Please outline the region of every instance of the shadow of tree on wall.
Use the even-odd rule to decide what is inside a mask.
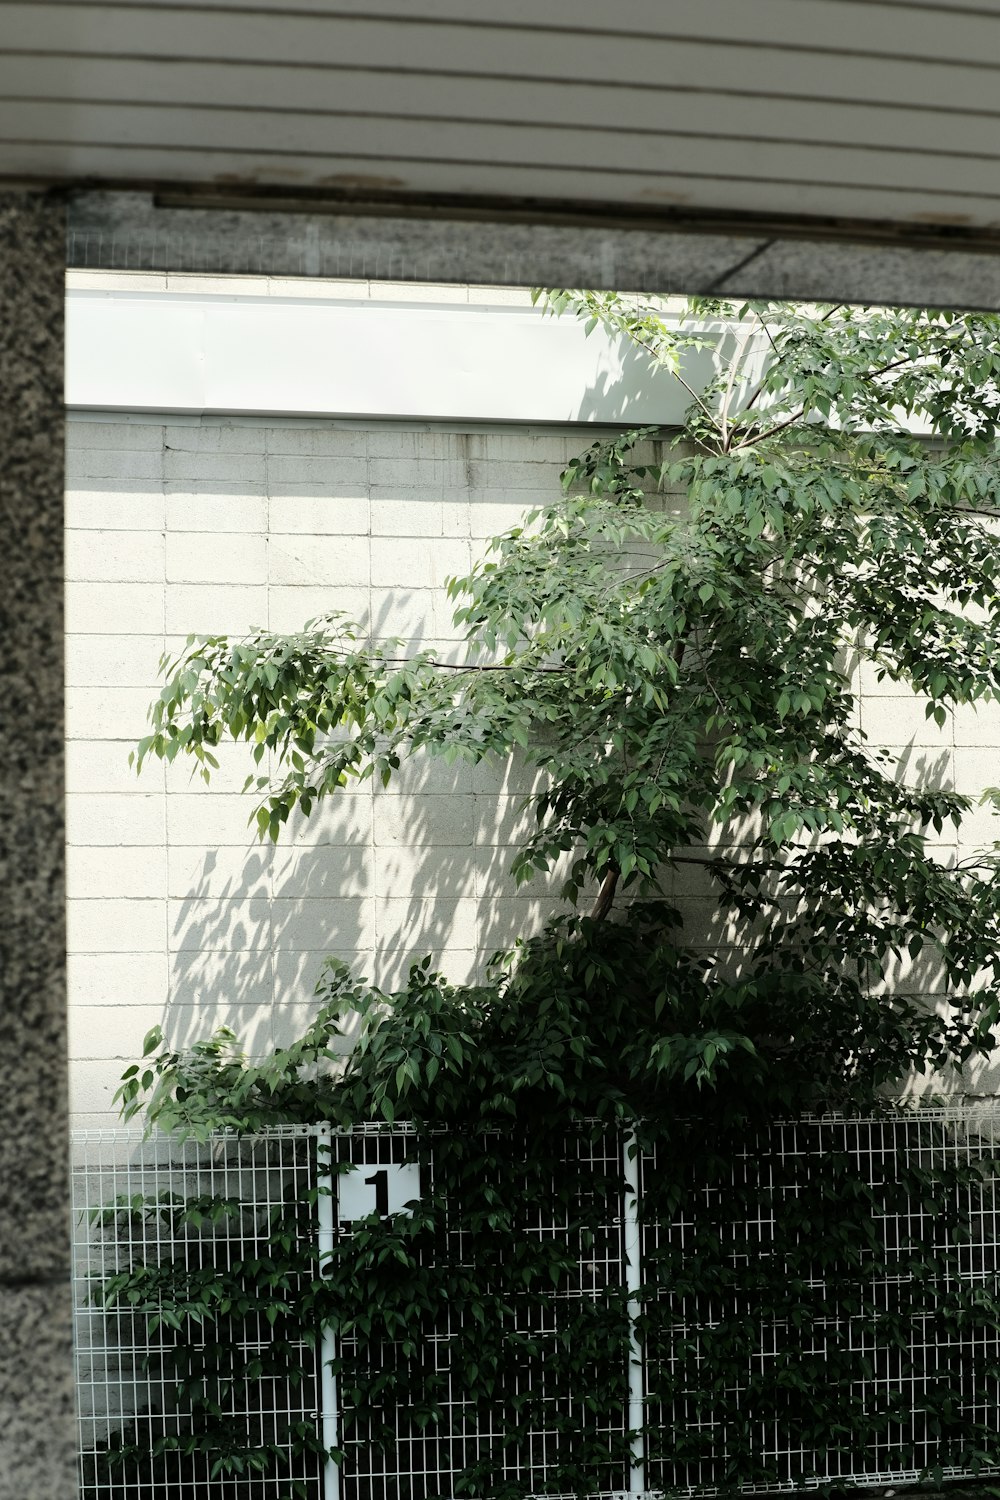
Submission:
[[[427,955],[456,981],[481,979],[489,953],[538,928],[559,907],[556,876],[517,893],[508,872],[514,849],[510,843],[524,799],[525,780],[518,768],[452,767],[428,759],[406,767],[390,790],[343,793],[354,817],[370,819],[371,839],[347,845],[337,827],[337,794],[306,820],[292,822],[277,845],[225,851],[231,857],[242,852],[241,866],[218,879],[219,852],[206,849],[186,897],[171,903],[170,993],[162,1026],[172,1045],[186,1047],[219,1025],[230,1026],[251,1056],[259,1056],[303,1033],[316,1009],[313,993],[325,957],[334,954],[387,991],[403,983],[410,964]],[[247,794],[248,816],[254,800]]]

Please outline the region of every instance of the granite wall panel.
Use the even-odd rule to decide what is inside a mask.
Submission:
[[[3,814],[0,820],[0,1255],[0,1494],[15,1500],[68,1500],[76,1493],[69,1301],[69,1243],[66,1114],[66,985],[64,887],[63,581],[63,364],[64,214],[61,202],[29,193],[0,193],[0,514],[3,524],[0,570],[0,766]]]

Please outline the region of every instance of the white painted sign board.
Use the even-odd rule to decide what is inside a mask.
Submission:
[[[599,329],[589,339],[580,320],[545,318],[533,307],[413,303],[236,295],[71,290],[67,298],[66,399],[69,407],[166,413],[287,414],[301,417],[612,424],[679,423],[691,397],[667,369],[651,372],[644,356]],[[710,356],[692,352],[685,362],[686,379],[701,386],[714,373]]]
[[[412,1212],[407,1205],[421,1196],[419,1164],[414,1163],[377,1163],[356,1165],[337,1177],[339,1218],[342,1225],[376,1213],[384,1218],[395,1214]]]

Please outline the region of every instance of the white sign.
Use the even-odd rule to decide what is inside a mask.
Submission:
[[[71,407],[160,412],[281,413],[318,417],[640,424],[680,423],[690,397],[671,371],[653,369],[625,341],[610,337],[599,327],[588,340],[580,320],[545,318],[536,307],[433,304],[415,287],[415,303],[260,296],[260,280],[232,278],[233,292],[220,295],[71,289],[66,312],[66,400]],[[698,389],[715,373],[710,354],[687,352],[684,378]]]
[[[409,1213],[408,1204],[420,1197],[420,1169],[417,1163],[377,1163],[356,1165],[337,1177],[339,1216],[341,1224],[376,1214],[384,1218],[399,1213]]]

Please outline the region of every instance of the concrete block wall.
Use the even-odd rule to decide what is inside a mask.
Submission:
[[[127,755],[144,728],[162,651],[176,651],[188,632],[242,633],[257,625],[292,631],[316,614],[336,608],[410,644],[457,651],[444,579],[465,572],[488,538],[555,493],[565,459],[593,440],[593,429],[470,431],[288,419],[159,419],[73,419],[68,427],[67,652],[71,1104],[77,1124],[108,1124],[111,1094],[150,1026],[162,1022],[174,1043],[188,1043],[226,1022],[256,1055],[302,1032],[323,956],[334,952],[385,987],[401,979],[410,960],[427,952],[454,979],[474,976],[490,952],[539,925],[554,910],[553,880],[515,891],[507,876],[524,785],[515,769],[448,768],[428,760],[406,767],[390,787],[345,792],[291,828],[277,847],[259,844],[247,821],[254,802],[240,791],[252,764],[243,747],[230,747],[208,789],[182,765],[151,765],[137,779]],[[914,698],[862,671],[861,724],[872,739],[898,749],[906,774],[930,773],[966,792],[999,782],[1000,711],[962,711],[939,731]],[[679,897],[706,942],[726,941],[707,893],[687,876]],[[892,982],[935,997],[941,978],[922,969],[892,975]],[[964,850],[998,836],[986,813],[970,819]],[[963,1082],[966,1089],[992,1091],[1000,1076],[980,1067]],[[942,854],[960,852],[946,832]]]

